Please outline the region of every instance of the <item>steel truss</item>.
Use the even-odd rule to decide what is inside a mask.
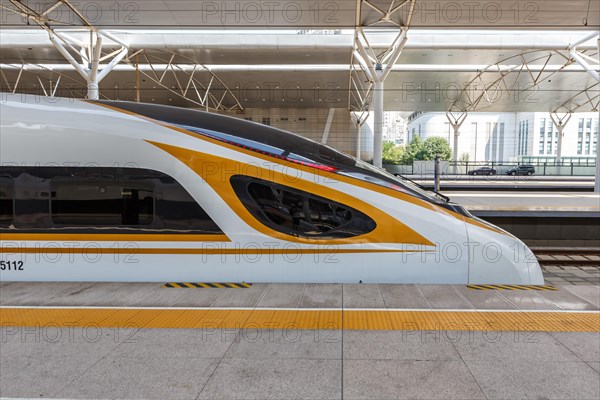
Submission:
[[[501,60],[480,70],[474,78],[466,84],[447,110],[451,112],[464,112],[479,111],[492,106],[503,96],[513,96],[517,100],[529,91],[536,90],[543,82],[572,65],[579,65],[593,77],[596,81],[600,81],[597,71],[600,67],[597,57],[593,57],[592,50],[577,51],[578,46],[598,36],[597,32],[578,41],[564,50],[536,50],[523,52]],[[580,96],[588,91],[591,87],[574,96]],[[564,108],[569,106],[562,105],[558,108]],[[571,99],[566,102],[571,103]]]
[[[128,57],[125,61],[134,67],[137,73],[141,74],[166,90],[208,111],[242,110],[244,109],[237,97],[225,84],[221,79],[205,66],[185,56],[172,52],[156,50],[138,50]],[[142,64],[148,68],[139,68]],[[139,101],[139,84],[137,97]]]
[[[136,68],[136,73],[141,73],[154,82],[178,96],[208,110],[244,110],[236,97],[217,76],[206,67],[192,59],[173,53],[154,51],[150,54],[141,48],[128,57],[130,50],[127,44],[111,33],[97,28],[82,14],[70,0],[59,0],[47,3],[44,9],[35,10],[22,0],[8,0],[11,6],[0,4],[0,8],[21,15],[27,23],[32,22],[47,32],[52,43],[79,75],[85,79],[86,93],[83,97],[90,99],[100,99],[99,82],[111,72],[116,65],[124,61]],[[21,73],[26,70],[28,74],[34,69],[38,69],[37,78],[44,93],[50,96],[57,94],[56,86],[47,90],[42,82],[48,69],[38,65],[29,64],[18,67],[21,72],[15,80],[12,86],[8,77],[3,76],[3,80],[10,92],[18,90]],[[144,58],[153,73],[148,73],[138,67],[138,58]],[[208,75],[207,83],[202,83],[197,77]],[[69,78],[74,87],[79,87],[82,83]],[[57,82],[68,80],[62,73]],[[191,67],[191,72],[179,64],[183,63]],[[139,101],[139,83],[136,78],[136,87]],[[161,72],[158,63],[167,65]],[[80,94],[79,91],[73,90],[70,95]],[[81,40],[82,33],[90,39]],[[171,77],[175,83],[166,85]],[[53,19],[50,15],[56,15],[63,18]],[[76,25],[78,29],[65,29]],[[16,69],[9,66],[6,70]],[[106,63],[101,69],[101,63]]]
[[[577,93],[563,103],[552,112],[554,113],[569,113],[587,111],[598,112],[600,107],[600,77],[598,71],[600,68],[600,33],[595,33],[569,46],[569,53],[573,60],[583,67],[584,69],[598,82]],[[578,46],[594,38],[595,36],[598,42],[596,57],[592,57],[589,52],[576,50]]]
[[[41,65],[35,64],[5,64],[0,67],[0,91],[7,93],[12,93],[33,94],[46,97],[56,97],[83,98],[86,96],[86,83]],[[28,84],[24,83],[26,76],[34,77],[34,79],[37,83]]]
[[[549,81],[552,76],[564,70],[571,65],[578,64],[597,80],[597,68],[587,62],[598,65],[598,61],[589,54],[590,50],[578,51],[576,47],[598,35],[595,33],[575,43],[565,50],[542,51],[538,50],[530,51],[511,56],[483,69],[462,89],[449,108],[446,116],[454,129],[454,158],[458,157],[457,146],[460,126],[459,119],[455,117],[456,113],[465,118],[468,112],[481,111],[491,107],[500,100],[503,96],[512,97],[514,101],[518,102],[540,86],[544,82]],[[597,111],[600,94],[596,93],[599,84],[595,84],[576,94],[551,113],[551,118],[559,134],[558,140],[557,159],[560,160],[562,147],[562,134],[564,127],[570,118],[570,113],[589,108]]]
[[[505,96],[511,97],[517,102],[529,92],[536,90],[542,82],[548,81],[551,77],[575,62],[562,51],[533,50],[514,55],[501,60],[480,70],[472,80],[468,82],[454,99],[448,110],[452,112],[467,112],[480,111],[493,106]],[[560,64],[559,68],[548,68]]]
[[[128,53],[128,46],[116,36],[97,28],[68,0],[59,0],[52,3],[42,10],[36,10],[32,8],[25,2],[17,0],[8,0],[14,8],[1,6],[5,9],[19,14],[29,22],[33,22],[43,29],[48,33],[50,41],[63,56],[86,81],[87,85],[87,99],[99,99],[99,83]],[[89,34],[89,39],[81,40],[73,36],[73,32],[81,32],[81,30],[73,31],[62,30],[58,31],[54,28],[67,25],[64,21],[54,20],[49,17],[53,12],[59,15],[69,15],[72,24],[85,27],[85,32]],[[108,60],[110,60],[106,66],[100,70],[99,64]],[[113,42],[109,45],[103,45],[104,41]]]

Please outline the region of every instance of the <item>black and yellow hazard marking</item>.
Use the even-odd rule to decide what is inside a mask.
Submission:
[[[225,288],[250,288],[253,284],[244,282],[240,283],[226,283],[204,282],[170,282],[163,285],[163,288]]]
[[[469,284],[466,288],[477,290],[532,290],[555,291],[560,290],[554,286],[550,285],[504,285],[500,284],[488,285],[479,285]]]

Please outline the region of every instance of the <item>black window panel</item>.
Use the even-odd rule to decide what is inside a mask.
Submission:
[[[73,180],[72,178],[57,178],[52,185],[51,212],[52,222],[57,225],[66,226],[132,226],[149,225],[153,223],[154,209],[154,195],[149,183],[141,182],[125,182],[107,181],[100,179]]]
[[[48,228],[52,226],[50,215],[50,201],[51,193],[50,180],[47,176],[39,175],[32,167],[31,171],[27,169],[18,174],[13,175],[15,199],[14,206],[14,226],[18,228]],[[7,170],[10,172],[11,168],[3,168],[3,172]]]
[[[154,224],[157,228],[181,231],[196,231],[214,233],[223,233],[220,229],[206,212],[176,180],[168,176],[163,174],[160,180],[155,183],[155,193],[156,197],[155,201],[156,213]]]
[[[275,230],[289,235],[310,238],[320,238],[325,239],[353,237],[371,232],[376,226],[376,222],[363,213],[350,207],[314,194],[255,178],[239,175],[231,177],[231,183],[236,193],[249,212],[263,224]]]
[[[0,227],[6,227],[10,226],[13,222],[14,206],[14,186],[13,177],[8,177],[0,176]]]
[[[223,233],[202,208],[183,187],[171,177],[158,171],[136,168],[82,167],[2,167],[1,169],[2,183],[2,192],[14,193],[14,209],[2,198],[0,227],[7,227],[8,214],[15,215],[10,228],[26,231],[36,231],[50,229],[77,232],[100,229],[104,233],[118,232],[124,230],[145,233]],[[12,186],[4,182],[13,182],[12,192],[4,189]]]

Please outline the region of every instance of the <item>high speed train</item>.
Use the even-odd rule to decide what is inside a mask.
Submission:
[[[469,214],[463,207],[348,155],[295,134],[248,121],[207,112],[160,105],[125,102],[76,100],[2,94],[0,152],[0,279],[4,281],[110,281],[399,283],[544,284],[541,270],[531,251],[516,237]]]

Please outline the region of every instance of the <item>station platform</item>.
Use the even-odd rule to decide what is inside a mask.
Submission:
[[[553,192],[549,193],[539,192],[522,192],[500,191],[489,192],[475,191],[466,193],[462,192],[443,191],[451,200],[464,206],[475,215],[483,217],[490,216],[524,216],[531,217],[542,216],[565,217],[600,217],[600,194],[592,193]]]
[[[502,228],[516,236],[531,246],[541,246],[600,247],[600,194],[596,193],[572,192],[532,192],[496,191],[492,192],[475,190],[470,192],[458,191],[443,191],[452,201],[461,204],[474,215]]]
[[[546,398],[593,399],[600,398],[600,286],[584,281],[572,284],[536,287],[470,287],[463,285],[331,284],[253,284],[245,288],[192,288],[178,282],[166,287],[162,283],[2,282],[0,288],[1,362],[0,397],[217,399],[466,399]],[[588,270],[589,275],[600,275],[600,268]]]
[[[510,176],[503,175],[483,176],[448,175],[444,175],[441,179],[441,188],[442,192],[449,191],[494,191],[499,190],[522,191],[534,191],[593,192],[594,184],[594,177],[582,176]],[[407,178],[421,185],[429,190],[433,190],[434,186],[434,179],[433,175],[408,175]]]

